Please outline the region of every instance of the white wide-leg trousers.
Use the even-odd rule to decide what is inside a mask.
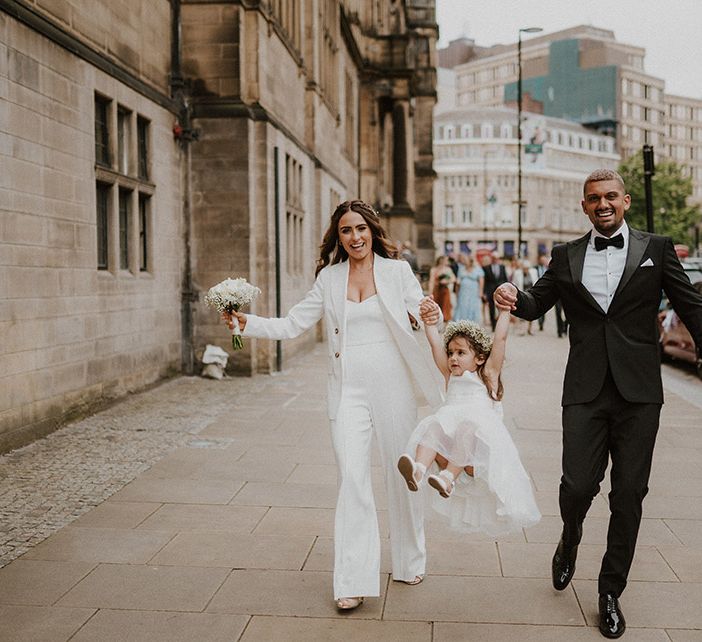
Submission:
[[[387,492],[393,579],[407,581],[425,573],[426,559],[422,504],[418,493],[410,493],[396,467],[397,460],[404,451],[409,437],[416,424],[416,402],[411,381],[394,341],[347,347],[342,396],[336,420],[331,422],[332,441],[338,466],[338,496],[335,519],[334,598],[380,595],[380,542],[376,510],[371,481],[371,446],[373,431],[376,434]]]

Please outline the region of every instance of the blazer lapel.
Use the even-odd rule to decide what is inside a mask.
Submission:
[[[396,307],[391,299],[395,294],[395,289],[388,281],[387,259],[376,254],[374,255],[374,273],[375,285],[378,296],[381,303],[390,314]]]
[[[331,295],[332,307],[337,318],[337,323],[341,325],[345,332],[347,291],[348,289],[348,278],[349,270],[348,259],[334,266],[335,268],[332,273]]]
[[[580,292],[585,299],[600,312],[604,313],[601,307],[583,284],[582,277],[585,257],[590,236],[590,231],[582,237],[572,242],[567,245],[567,250],[571,276],[574,285]]]
[[[630,227],[629,234],[629,239],[627,256],[624,270],[621,277],[610,306],[616,301],[617,295],[621,292],[638,268],[644,253],[651,238]]]

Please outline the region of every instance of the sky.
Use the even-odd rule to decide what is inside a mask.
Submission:
[[[702,0],[489,0],[436,0],[437,16],[440,32],[439,46],[444,47],[451,40],[465,35],[474,39],[477,45],[486,46],[516,42],[519,28],[541,27],[548,33],[583,24],[614,31],[617,41],[645,48],[644,68],[647,73],[666,80],[666,93],[702,99]],[[523,34],[523,41],[535,36]]]

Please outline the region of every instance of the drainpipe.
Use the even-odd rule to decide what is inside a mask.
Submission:
[[[181,283],[181,369],[184,374],[193,376],[195,367],[194,346],[194,329],[192,304],[199,299],[193,285],[191,248],[192,228],[192,216],[191,203],[192,185],[191,162],[191,143],[198,138],[199,132],[191,128],[191,109],[184,79],[181,72],[181,0],[171,0],[171,64],[170,83],[171,95],[179,104],[179,117],[174,126],[174,137],[178,141],[183,152],[181,159],[181,181],[183,197],[182,206],[182,219],[184,239],[184,262]]]
[[[276,301],[276,318],[282,317],[281,288],[281,283],[280,246],[281,242],[280,233],[280,199],[279,180],[280,176],[279,159],[279,149],[277,145],[274,148],[274,212],[275,222],[274,226],[275,236],[275,279]],[[276,343],[276,371],[282,372],[282,341],[278,340]]]

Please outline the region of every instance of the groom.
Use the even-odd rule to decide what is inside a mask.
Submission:
[[[634,553],[650,471],[663,396],[656,319],[663,289],[699,347],[702,343],[702,296],[692,287],[679,262],[670,239],[629,228],[623,218],[632,201],[618,172],[603,169],[595,171],[586,178],[581,206],[593,227],[579,239],[554,247],[550,267],[528,292],[520,292],[511,283],[502,284],[493,295],[498,304],[512,306],[513,315],[529,320],[538,319],[560,299],[570,324],[570,350],[565,374],[562,399],[563,453],[559,503],[564,528],[552,562],[552,578],[555,589],[564,590],[573,576],[583,521],[605,473],[608,459],[612,458],[609,530],[598,582],[600,631],[607,638],[621,637],[626,625],[617,599],[624,590]]]

